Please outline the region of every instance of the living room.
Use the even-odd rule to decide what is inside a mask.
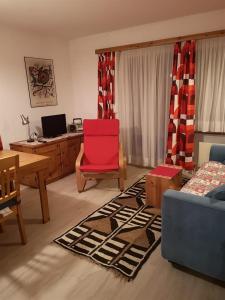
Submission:
[[[225,1],[191,1],[184,3],[173,1],[169,3],[146,1],[124,1],[123,5],[118,1],[106,3],[100,0],[85,1],[41,1],[34,3],[27,0],[20,0],[12,5],[6,1],[0,1],[0,30],[1,42],[0,97],[1,101],[0,120],[0,134],[4,151],[9,151],[10,145],[29,138],[40,139],[40,148],[46,147],[48,143],[42,137],[41,117],[66,114],[66,126],[73,124],[73,119],[98,119],[101,103],[99,95],[98,60],[104,49],[115,52],[115,96],[112,109],[120,123],[124,152],[127,162],[123,166],[127,172],[124,187],[118,186],[116,179],[87,181],[84,191],[79,192],[74,173],[64,173],[68,176],[59,176],[45,187],[45,180],[38,174],[38,185],[43,184],[39,194],[36,188],[21,184],[21,208],[26,236],[26,245],[21,245],[18,228],[15,216],[11,217],[2,224],[3,231],[0,235],[0,277],[1,299],[82,299],[188,299],[223,299],[225,295],[224,285],[201,272],[194,273],[189,269],[184,270],[174,266],[161,256],[161,245],[158,230],[154,231],[156,242],[138,267],[131,276],[114,264],[111,268],[104,265],[97,258],[93,259],[62,245],[59,239],[68,231],[104,206],[106,211],[109,202],[116,198],[113,210],[117,205],[121,205],[120,189],[131,194],[138,192],[138,202],[120,215],[129,215],[129,210],[145,202],[145,183],[141,181],[151,168],[163,163],[162,156],[166,155],[166,144],[161,145],[155,136],[158,146],[151,151],[147,150],[141,162],[128,147],[129,139],[126,135],[127,114],[118,99],[123,99],[121,85],[122,67],[126,63],[123,53],[135,51],[146,42],[151,49],[151,42],[158,41],[164,45],[170,47],[164,40],[172,39],[170,53],[172,53],[168,69],[169,92],[167,106],[159,112],[169,116],[169,108],[173,52],[175,40],[179,41],[179,37],[192,36],[198,39],[200,34],[203,38],[210,32],[212,39],[224,38],[225,20]],[[29,58],[44,59],[51,60],[54,76],[56,96],[56,105],[35,106],[31,97],[27,67]],[[186,171],[187,176],[192,177],[201,163],[207,161],[211,144],[225,144],[224,129],[216,130],[196,130],[194,138],[194,154],[193,163],[196,169]],[[158,127],[164,134],[162,140],[168,135],[168,118],[162,117],[164,129]],[[84,133],[71,133],[70,140],[73,135],[79,140],[78,154]],[[152,124],[152,131],[141,131],[142,140],[147,135],[154,136]],[[142,211],[139,220],[144,219],[148,215],[148,211]],[[113,47],[118,48],[134,44],[125,50],[116,51]],[[21,114],[25,117],[29,124],[22,125]],[[160,212],[156,217],[155,226],[160,223]],[[27,183],[28,179],[21,178],[21,183]],[[62,151],[58,157],[62,165]],[[148,123],[147,119],[143,117],[143,122]],[[36,146],[33,153],[38,154]],[[136,150],[140,140],[137,139]],[[30,137],[27,133],[30,126]],[[74,169],[75,156],[72,164]],[[221,223],[222,233],[224,228]]]

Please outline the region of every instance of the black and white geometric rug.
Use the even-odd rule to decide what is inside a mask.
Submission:
[[[75,253],[88,257],[95,262],[104,266],[118,271],[129,279],[134,279],[144,263],[149,257],[154,249],[160,244],[161,236],[161,216],[151,208],[145,204],[145,178],[142,178],[122,193],[94,212],[72,228],[59,237],[53,240],[58,244]]]

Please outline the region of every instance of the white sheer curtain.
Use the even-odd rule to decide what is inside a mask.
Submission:
[[[216,38],[197,41],[196,46],[197,46],[196,51],[196,126],[197,130],[205,132],[209,131],[214,132],[225,132],[225,37],[219,37],[221,38]]]
[[[117,90],[117,107],[120,124],[122,141],[128,158],[128,163],[131,163],[144,166],[155,166],[165,160],[165,153],[168,130],[168,115],[171,85],[171,79],[170,75],[172,70],[173,50],[173,45],[167,45],[135,50],[124,51],[117,54],[116,64]]]

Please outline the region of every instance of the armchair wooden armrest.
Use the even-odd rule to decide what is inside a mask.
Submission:
[[[120,144],[119,153],[119,166],[122,170],[123,168],[124,175],[124,179],[127,179],[126,169],[127,167],[127,159],[125,154],[124,153],[122,144]]]
[[[80,151],[78,155],[75,163],[75,168],[77,172],[77,168],[78,169],[80,170],[80,166],[83,158],[84,150],[84,144],[82,143],[81,142]]]
[[[124,167],[124,157],[123,148],[122,144],[119,144],[119,166],[122,170]]]
[[[83,175],[80,171],[80,166],[83,158],[84,152],[84,145],[85,144],[81,143],[80,151],[78,155],[75,163],[76,177],[77,186],[78,192],[82,192],[85,186],[86,182],[86,180]]]
[[[119,167],[120,177],[119,181],[120,185],[120,189],[121,191],[124,190],[124,179],[126,179],[126,158],[123,152],[123,147],[121,143],[119,146]]]

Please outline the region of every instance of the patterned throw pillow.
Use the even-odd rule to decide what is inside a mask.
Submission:
[[[209,162],[204,163],[201,167],[191,179],[185,184],[181,190],[181,192],[189,193],[194,194],[200,196],[204,196],[211,191],[216,188],[222,185],[225,185],[225,165],[220,162],[213,161],[209,161]]]
[[[205,195],[206,197],[213,198],[213,199],[225,201],[225,184],[222,185],[217,187],[212,190]]]

